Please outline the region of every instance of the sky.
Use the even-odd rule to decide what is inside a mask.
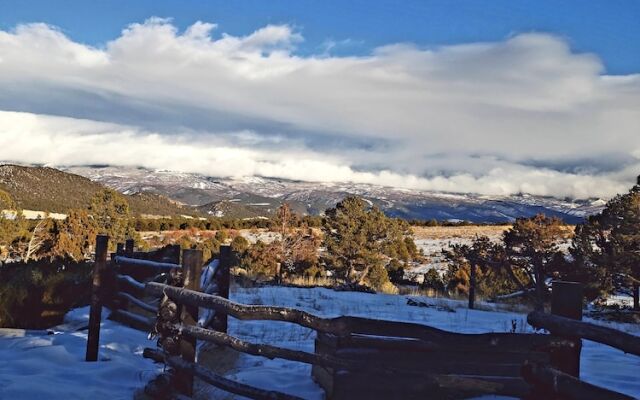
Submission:
[[[370,183],[412,189],[493,195],[528,194],[575,198],[607,198],[627,190],[640,172],[640,7],[638,1],[352,1],[239,1],[235,2],[171,1],[0,1],[0,160],[51,165],[110,164],[194,172],[217,177],[262,176],[309,181]]]

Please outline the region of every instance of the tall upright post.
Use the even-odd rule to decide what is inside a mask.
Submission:
[[[553,281],[552,285],[551,314],[577,320],[582,320],[583,304],[583,285],[576,282]],[[573,341],[575,347],[571,349],[557,349],[551,352],[551,363],[556,369],[579,378],[580,364],[580,357],[582,342],[579,337],[567,337],[566,339]]]
[[[130,257],[131,256],[133,255],[135,243],[134,239],[127,239],[125,242],[125,254]]]
[[[469,293],[468,306],[469,310],[474,308],[475,298],[476,276],[476,266],[474,262],[470,262],[470,274]]]
[[[105,235],[98,235],[96,238],[96,244],[95,261],[93,271],[92,289],[91,298],[89,326],[86,351],[86,361],[97,361],[98,355],[101,316],[103,289],[103,274],[106,268],[107,262],[107,254],[109,237]]]
[[[218,291],[218,296],[228,299],[229,297],[230,275],[230,269],[233,263],[233,256],[231,246],[227,245],[222,245],[220,248],[220,259],[219,270],[216,276]],[[228,321],[228,317],[226,313],[216,312],[213,327],[216,331],[227,333]]]
[[[183,264],[182,264],[184,280],[184,288],[196,291],[200,290],[199,289],[200,276],[203,262],[203,256],[201,250],[188,249],[183,251],[182,256]],[[179,346],[182,359],[193,364],[196,359],[196,339],[190,338],[182,337]],[[176,376],[176,386],[180,393],[191,396],[193,391],[193,375],[182,371],[177,371]],[[181,317],[181,323],[185,325],[196,326],[198,318],[198,307],[186,306],[182,306]]]

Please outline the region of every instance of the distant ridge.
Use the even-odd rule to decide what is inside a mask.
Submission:
[[[93,195],[106,187],[100,183],[95,182],[85,177],[53,168],[37,166],[26,166],[11,164],[0,164],[0,188],[9,194],[19,207],[26,209],[60,213],[67,213],[70,209],[87,208]],[[179,215],[194,211],[183,207],[162,195],[149,193],[134,193],[126,195],[132,214],[173,215]]]
[[[280,203],[287,202],[297,213],[313,215],[321,214],[346,196],[353,195],[361,196],[382,209],[386,214],[407,219],[465,221],[477,223],[500,223],[511,222],[520,217],[529,217],[539,213],[558,217],[571,224],[583,221],[586,216],[599,212],[605,202],[600,199],[576,200],[534,196],[524,194],[508,196],[490,196],[433,192],[385,187],[375,185],[348,183],[319,183],[260,177],[232,178],[219,178],[190,173],[152,170],[138,167],[106,167],[74,166],[64,170],[81,175],[124,193],[154,193],[197,208],[203,215],[243,218],[271,215]]]

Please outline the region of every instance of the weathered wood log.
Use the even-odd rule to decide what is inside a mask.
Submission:
[[[184,280],[184,287],[191,290],[197,290],[199,286],[200,276],[200,272],[202,265],[202,250],[187,249],[182,252]],[[183,360],[190,363],[194,363],[196,359],[196,346],[197,348],[196,338],[192,337],[182,337],[181,335],[179,344],[180,354]],[[179,371],[176,375],[176,386],[179,392],[189,396],[193,395],[193,375],[184,373],[183,371]],[[180,322],[186,326],[195,326],[198,319],[198,306],[183,305],[181,309]]]
[[[633,399],[633,397],[590,384],[568,374],[544,365],[528,363],[522,367],[522,375],[527,382],[544,392],[562,396],[566,398],[580,400],[599,400],[603,399],[618,400],[628,400]]]
[[[468,378],[448,375],[430,374],[414,369],[391,367],[380,361],[374,359],[360,360],[356,357],[350,358],[340,358],[328,354],[316,353],[310,353],[263,344],[250,343],[224,333],[197,327],[178,325],[173,325],[173,329],[182,334],[228,347],[241,352],[271,359],[278,358],[336,369],[343,369],[369,373],[376,373],[380,375],[387,375],[387,379],[393,379],[400,375],[421,381],[425,384],[436,389],[447,389],[472,388],[487,394],[503,393],[500,386],[492,383],[488,384],[480,379]],[[514,367],[515,373],[519,373],[521,363]]]
[[[230,270],[233,260],[233,256],[231,246],[227,245],[222,245],[220,248],[220,256],[218,270],[216,271],[215,278],[217,289],[217,295],[227,299],[229,298],[230,276]],[[218,331],[227,333],[228,329],[228,317],[226,313],[222,312],[217,312],[212,323],[212,327]]]
[[[310,364],[334,368],[377,370],[386,370],[390,372],[395,372],[385,367],[381,364],[373,362],[365,363],[344,359],[322,354],[309,353],[302,351],[294,350],[263,344],[258,344],[247,342],[222,332],[191,326],[179,325],[175,324],[172,328],[184,335],[207,341],[223,346],[229,347],[237,351],[258,356],[262,356],[271,359],[278,358]]]
[[[140,297],[146,294],[145,288],[145,284],[140,282],[128,275],[116,274],[115,278],[118,285],[119,291],[126,291]],[[162,297],[161,293],[160,295],[156,297]]]
[[[528,315],[527,320],[529,324],[538,329],[545,329],[553,333],[558,335],[579,337],[611,346],[631,354],[640,355],[640,337],[629,334],[624,332],[590,323],[538,312],[533,312]]]
[[[529,288],[531,289],[517,291],[515,292],[503,295],[499,295],[492,298],[490,301],[494,302],[496,301],[507,300],[529,295],[536,290],[532,288]]]
[[[580,282],[557,281],[552,281],[551,314],[557,316],[582,321],[583,305],[583,286]],[[580,365],[582,341],[578,336],[574,336],[558,335],[554,333],[551,334],[575,342],[575,347],[571,349],[556,349],[550,353],[552,367],[577,378],[580,376]]]
[[[114,260],[117,264],[138,267],[142,267],[151,269],[162,270],[169,270],[175,268],[181,268],[181,266],[177,264],[151,261],[149,260],[137,259],[124,256],[116,256]]]
[[[488,376],[476,379],[467,379],[475,383],[471,385],[456,385],[455,382],[464,376],[448,375],[441,375],[443,381],[449,378],[452,382],[443,382],[442,387],[434,387],[428,382],[409,375],[403,375],[390,377],[382,375],[356,371],[329,371],[323,367],[316,366],[312,369],[314,379],[325,391],[328,399],[343,400],[359,399],[376,400],[398,399],[407,400],[476,398],[485,395],[495,395],[515,397],[525,397],[529,392],[530,385],[520,377],[500,377]],[[498,393],[488,391],[482,385],[500,388]]]
[[[146,348],[143,352],[143,356],[152,360],[165,363],[174,368],[182,370],[196,376],[204,381],[225,391],[235,394],[253,399],[264,400],[303,400],[299,397],[280,392],[260,389],[244,384],[230,380],[196,364],[185,361],[179,357],[173,356],[167,356],[160,351],[153,349]]]
[[[474,309],[475,301],[476,276],[476,265],[473,261],[470,264],[470,278],[469,282],[468,303],[468,308],[470,309]]]
[[[171,381],[171,374],[165,372],[157,376],[146,384],[143,391],[146,395],[153,399],[164,400],[191,400],[192,398],[175,392],[175,390],[172,386]]]
[[[352,333],[381,336],[394,337],[414,338],[444,345],[465,346],[483,346],[489,348],[498,348],[516,343],[522,345],[522,339],[515,335],[507,333],[466,334],[449,332],[420,324],[345,316],[334,318],[322,318],[300,310],[283,307],[256,305],[243,305],[215,295],[211,295],[152,282],[146,285],[146,292],[157,297],[165,294],[170,298],[180,303],[206,308],[211,308],[217,311],[226,313],[240,320],[269,320],[289,322],[322,332],[330,333],[340,336],[346,336]],[[544,335],[537,335],[531,334],[529,339],[533,345],[546,346],[550,340]]]
[[[126,239],[125,242],[125,254],[129,255],[128,256],[132,255],[135,249],[135,243],[134,239]]]
[[[96,246],[95,261],[93,271],[92,289],[90,311],[89,326],[86,351],[86,361],[97,361],[98,356],[100,329],[101,317],[101,313],[103,302],[103,275],[106,268],[109,236],[99,234],[96,238]]]
[[[135,329],[145,332],[150,332],[153,328],[155,321],[151,318],[146,317],[135,313],[124,310],[115,310],[109,315],[109,319],[118,322]]]
[[[127,302],[132,304],[144,310],[155,314],[158,310],[158,307],[147,303],[127,293],[123,292],[117,292],[116,297]]]
[[[317,339],[335,348],[368,349],[375,349],[386,351],[421,353],[437,351],[456,351],[460,352],[471,351],[491,351],[498,350],[502,352],[547,352],[554,349],[567,348],[572,348],[576,345],[573,341],[540,334],[522,334],[512,335],[499,334],[499,336],[493,335],[494,342],[490,341],[486,347],[481,348],[482,342],[467,343],[464,338],[478,336],[478,334],[464,335],[462,339],[441,343],[432,342],[411,338],[378,337],[358,334],[354,334],[347,336],[338,336],[331,334],[318,334]],[[455,336],[462,334],[450,333]]]

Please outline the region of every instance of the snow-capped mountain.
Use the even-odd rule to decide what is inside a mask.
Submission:
[[[579,222],[585,217],[601,210],[605,203],[602,199],[580,200],[570,200],[526,195],[492,196],[432,192],[385,187],[367,184],[341,183],[314,183],[259,177],[235,178],[216,178],[196,174],[138,168],[105,166],[78,166],[63,168],[68,172],[78,174],[127,194],[138,193],[150,193],[161,194],[186,205],[197,206],[202,211],[217,215],[224,213],[218,203],[233,204],[235,212],[241,213],[240,208],[248,210],[252,216],[270,214],[283,202],[288,202],[299,212],[310,214],[320,214],[348,195],[358,195],[374,203],[390,215],[410,219],[467,220],[475,222],[505,222],[539,213],[561,217],[569,223]]]

